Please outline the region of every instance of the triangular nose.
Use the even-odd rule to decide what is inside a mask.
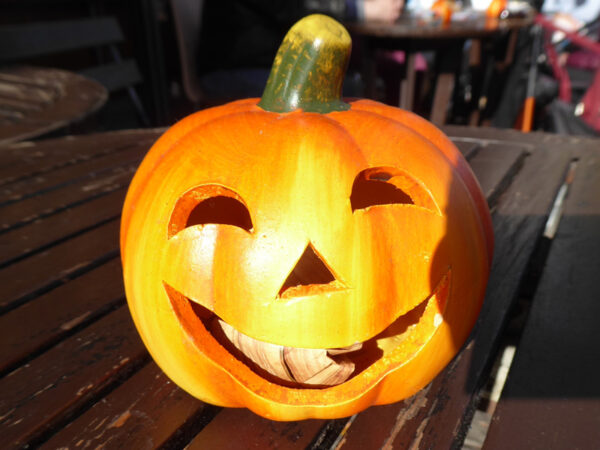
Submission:
[[[323,285],[328,284],[337,279],[324,262],[322,258],[318,255],[311,243],[309,243],[293,269],[283,284],[279,292],[280,298],[284,293],[288,289],[300,286]]]

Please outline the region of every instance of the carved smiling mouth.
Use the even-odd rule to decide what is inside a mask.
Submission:
[[[398,318],[377,335],[365,341],[343,348],[309,349],[277,345],[257,340],[246,335],[225,322],[211,311],[186,297],[164,282],[165,288],[174,310],[183,328],[201,352],[208,354],[212,345],[217,343],[229,353],[262,378],[284,386],[297,388],[306,387],[314,388],[335,386],[355,377],[360,376],[384,357],[395,360],[397,355],[404,360],[409,360],[428,342],[443,322],[443,317],[449,292],[450,270],[442,278],[431,295],[411,310]],[[222,365],[227,366],[226,361],[221,361]]]

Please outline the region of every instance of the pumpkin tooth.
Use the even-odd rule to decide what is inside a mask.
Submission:
[[[285,363],[286,363],[295,380],[300,383],[309,384],[335,385],[345,381],[354,372],[354,363],[346,358],[333,359],[328,354],[327,350],[323,349],[313,349],[285,347],[284,352]]]
[[[261,342],[249,337],[238,331],[230,325],[218,318],[218,323],[228,340],[239,350],[261,368],[274,375],[282,379],[290,381],[294,381],[284,361],[283,351],[283,347],[278,345]]]
[[[265,371],[283,380],[304,384],[332,386],[344,382],[353,374],[355,366],[353,362],[345,357],[332,358],[329,350],[288,347],[259,341],[243,334],[222,320],[217,318],[216,322],[230,342],[247,357]],[[356,344],[347,348],[357,349]],[[346,352],[355,350],[337,349]]]
[[[332,386],[340,384],[347,380],[353,373],[355,369],[355,366],[353,362],[346,358],[342,358],[336,360],[331,364],[319,372],[304,381],[305,384],[323,385]]]

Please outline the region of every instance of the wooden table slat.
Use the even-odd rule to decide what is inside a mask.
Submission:
[[[86,271],[118,255],[119,220],[115,220],[61,243],[0,270],[0,278],[3,282],[3,288],[0,292],[0,311],[5,311],[25,301],[67,282],[78,274]]]
[[[119,217],[126,192],[126,188],[121,188],[106,195],[91,200],[82,204],[66,209],[59,214],[52,215],[46,218],[3,233],[3,238],[5,242],[0,259],[0,267],[4,267],[12,261],[20,259],[28,255],[33,254],[50,245],[65,238]]]
[[[0,148],[0,186],[43,175],[62,168],[74,165],[112,153],[131,148],[133,145],[125,142],[116,147],[108,148],[93,144],[83,149],[78,148],[78,142],[64,137],[62,142],[57,138],[55,145],[60,151],[55,153],[52,146],[48,146],[46,141],[41,145],[35,142],[27,141],[12,145],[7,148]],[[2,162],[5,157],[6,161]]]
[[[600,273],[600,161],[600,151],[581,153],[559,227],[552,244],[543,275],[534,298],[531,310],[502,396],[496,410],[485,444],[485,449],[574,448],[596,448],[600,443],[600,327],[598,323],[600,316],[600,285],[597,280]]]
[[[168,443],[176,444],[189,438],[180,434],[182,428],[195,428],[212,419],[218,408],[203,403],[184,392],[166,377],[156,364],[151,362],[128,380],[41,446],[48,449],[65,448],[120,448],[127,449],[158,448]]]
[[[97,158],[81,162],[75,165],[70,165],[45,174],[41,176],[34,177],[8,184],[0,188],[0,204],[11,204],[29,197],[42,195],[50,191],[60,189],[66,189],[78,183],[91,183],[91,180],[99,179],[113,173],[118,173],[122,167],[139,163],[146,149],[137,147],[129,147],[120,151],[98,156]]]
[[[101,174],[92,178],[88,178],[67,186],[28,198],[20,202],[10,204],[0,208],[1,219],[0,226],[0,232],[10,232],[15,228],[30,224],[60,213],[64,210],[71,209],[128,186],[131,179],[137,168],[139,161],[135,161],[130,164],[119,166],[109,171],[105,171]]]
[[[89,323],[116,306],[125,302],[120,261],[116,258],[107,263],[47,293],[0,317],[0,373],[4,373],[18,362],[28,359],[57,342],[82,324]]]
[[[489,204],[492,209],[496,202],[498,196],[510,183],[512,177],[516,175],[522,165],[527,154],[526,148],[512,144],[503,145],[495,144],[491,144],[483,147],[469,160],[469,162],[480,183],[481,188],[488,201]]]
[[[321,420],[308,420],[296,422],[275,422],[258,416],[246,409],[224,409],[192,440],[187,448],[191,450],[211,449],[236,450],[247,447],[251,444],[256,449],[299,449],[306,448],[312,441],[327,421]],[[236,425],[232,431],[232,424]]]
[[[0,425],[4,431],[0,435],[0,447],[5,449],[22,446],[35,441],[51,429],[67,420],[70,414],[87,404],[106,388],[147,358],[147,352],[133,325],[128,308],[124,306],[56,346],[37,358],[0,380]]]
[[[153,142],[159,137],[162,130],[151,130],[143,132],[136,130],[106,134],[88,135],[85,144],[81,146],[81,140],[70,136],[38,142],[23,142],[0,148],[0,186],[27,178],[42,175],[66,166],[73,165],[101,156],[140,146],[149,149]]]
[[[462,154],[464,158],[468,160],[474,156],[481,147],[481,144],[482,143],[470,140],[465,141],[460,139],[455,139],[453,142]]]

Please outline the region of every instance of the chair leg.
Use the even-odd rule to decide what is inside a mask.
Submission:
[[[134,87],[130,86],[127,89],[129,95],[142,123],[145,127],[149,127],[150,123],[149,119],[141,102],[137,93]]]
[[[137,92],[133,86],[127,86],[127,90],[133,104],[137,112],[142,123],[146,127],[150,127],[150,122],[142,103],[137,93]],[[118,62],[122,61],[121,55],[117,47],[114,44],[109,46],[109,50],[114,61]]]

